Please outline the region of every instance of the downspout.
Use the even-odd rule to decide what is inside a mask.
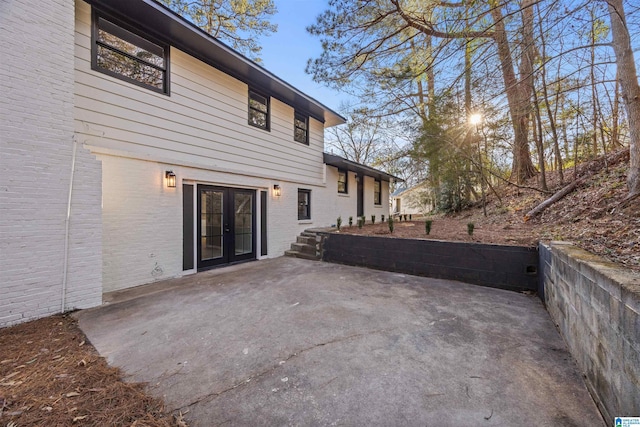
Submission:
[[[73,148],[70,178],[67,208],[65,223],[64,257],[63,264],[63,276],[61,298],[61,312],[64,313],[65,311],[66,293],[68,273],[68,263],[69,241],[69,233],[73,185],[75,169],[77,142],[74,136],[73,141]]]

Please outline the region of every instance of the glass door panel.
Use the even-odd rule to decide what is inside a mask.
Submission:
[[[244,255],[253,253],[253,227],[254,193],[235,191],[234,198],[234,230],[235,256]]]
[[[223,226],[224,220],[223,218],[224,192],[220,190],[201,190],[200,211],[201,220],[200,235],[201,252],[200,260],[203,261],[211,260],[223,257],[224,249],[224,231]]]

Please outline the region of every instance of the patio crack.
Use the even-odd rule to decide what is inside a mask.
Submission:
[[[247,379],[234,384],[222,390],[206,394],[189,403],[171,410],[171,412],[178,412],[185,413],[185,410],[197,404],[214,400],[224,394],[247,384],[254,380],[265,376],[279,368],[292,359],[299,356],[304,353],[308,352],[320,347],[360,338],[365,336],[388,332],[394,329],[381,329],[363,333],[348,335],[350,336],[336,338],[332,340],[316,344],[293,353],[281,360],[276,364],[261,372],[247,378]]]

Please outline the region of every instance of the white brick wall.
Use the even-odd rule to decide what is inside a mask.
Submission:
[[[50,0],[42,3],[25,0],[10,0],[0,3],[0,104],[0,227],[0,327],[52,314],[61,310],[65,223],[73,146],[74,60],[74,3],[67,0]],[[66,309],[94,306],[101,302],[101,260],[100,163],[79,145],[78,150],[70,226],[69,255]]]

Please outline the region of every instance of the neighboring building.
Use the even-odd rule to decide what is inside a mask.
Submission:
[[[338,114],[247,59],[152,0],[52,0],[45,2],[16,0],[0,5],[0,83],[4,96],[0,103],[1,118],[0,196],[0,327],[66,310],[101,305],[102,293],[127,288],[234,262],[281,256],[302,229],[332,225],[338,216],[387,215],[390,175],[324,152],[324,129],[345,122]]]
[[[403,187],[398,188],[391,196],[392,208],[392,213],[398,215],[404,214],[419,215],[424,215],[434,210],[432,192],[427,183],[421,183],[409,188]]]

